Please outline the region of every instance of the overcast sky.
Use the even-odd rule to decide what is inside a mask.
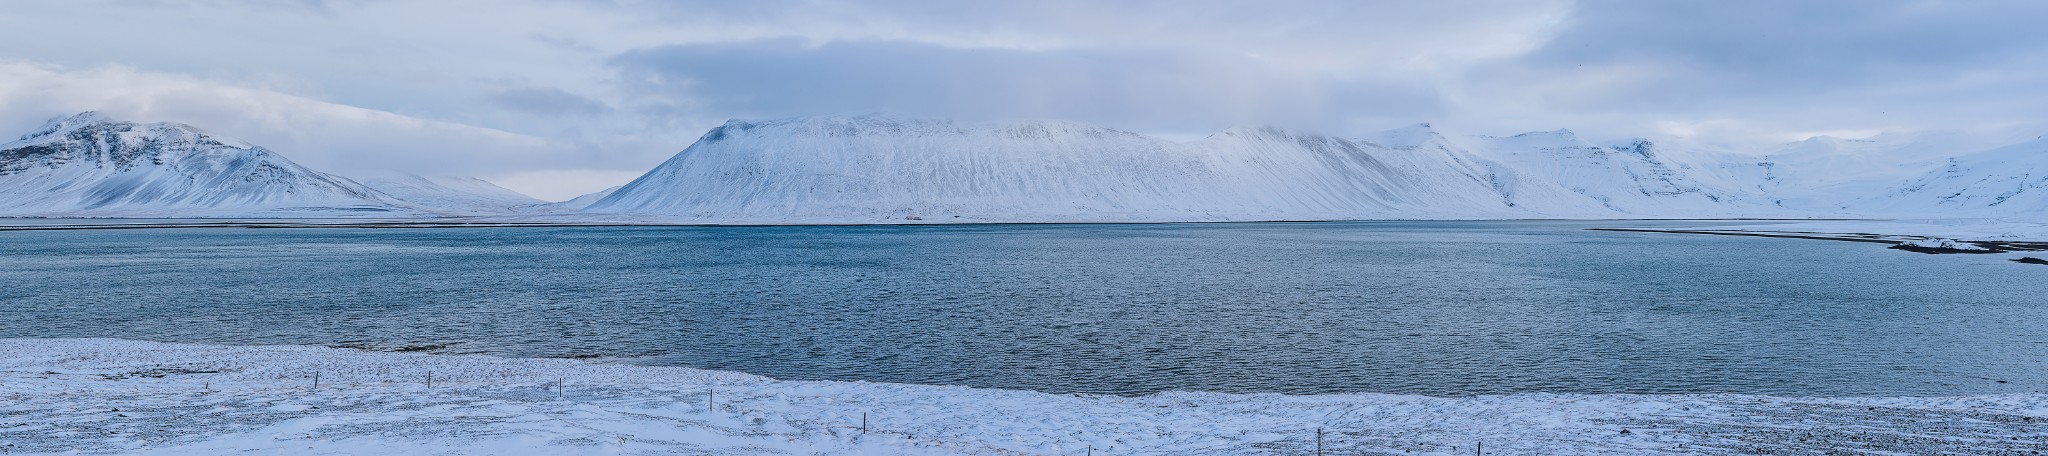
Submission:
[[[2035,25],[2048,16],[2048,2],[1942,1],[1357,1],[906,1],[886,2],[439,0],[380,1],[69,1],[0,3],[0,129],[24,133],[52,116],[96,109],[122,119],[189,123],[261,144],[317,169],[347,174],[376,170],[483,177],[538,197],[561,199],[623,183],[672,155],[724,119],[879,112],[964,119],[1062,118],[1175,137],[1193,137],[1240,124],[1269,124],[1349,136],[1426,121],[1468,132],[1498,134],[1569,127],[1591,137],[1668,136],[1765,143],[1825,134],[1858,138],[1884,131],[1958,131],[2030,136],[2048,132],[2048,38]]]

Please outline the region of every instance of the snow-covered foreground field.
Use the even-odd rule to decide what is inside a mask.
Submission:
[[[1931,398],[1787,398],[1733,395],[1574,395],[1536,394],[1450,398],[1369,394],[1305,396],[1173,393],[1139,397],[1082,396],[924,385],[780,381],[738,373],[558,360],[388,353],[301,346],[238,347],[93,339],[0,339],[0,453],[271,454],[1049,454],[1140,454],[1313,454],[1320,427],[1325,454],[1471,454],[1480,443],[1487,454],[1818,453],[1828,449],[1909,454],[2028,454],[2048,448],[2048,394]]]

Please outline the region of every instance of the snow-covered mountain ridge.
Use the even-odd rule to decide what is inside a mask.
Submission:
[[[114,120],[93,111],[55,119],[15,141],[0,145],[0,216],[75,217],[223,217],[288,218],[315,217],[420,217],[505,214],[545,203],[474,178],[380,174],[361,182],[308,169],[260,146],[177,123],[137,123]]]
[[[293,217],[370,214],[379,217],[547,215],[580,219],[728,223],[1134,222],[1381,219],[1954,217],[2041,218],[2048,215],[2048,141],[2036,141],[1977,152],[1950,138],[1889,135],[1859,140],[1818,137],[1765,150],[1740,150],[1681,140],[1636,138],[1602,145],[1563,129],[1504,136],[1449,135],[1427,123],[1350,138],[1276,127],[1236,127],[1194,141],[1173,141],[1122,130],[1067,121],[966,122],[877,115],[727,122],[630,184],[564,202],[544,203],[477,179],[386,174],[353,180],[306,169],[267,149],[176,123],[135,124],[86,113],[58,119],[0,148],[0,216]]]
[[[1718,217],[1771,215],[1782,211],[1734,192],[1704,186],[1657,158],[1646,141],[1626,150],[1593,145],[1564,130],[1458,142],[1423,124],[1382,134],[1374,142],[1271,127],[1237,127],[1194,142],[1180,143],[1114,129],[1063,121],[963,122],[870,115],[854,117],[813,117],[758,122],[734,121],[714,129],[677,156],[586,209],[592,212],[667,216],[689,220],[746,222],[999,221],[1177,221],[1486,218]]]
[[[1902,187],[1870,199],[1866,204],[1886,207],[1905,214],[1957,212],[1987,212],[1994,215],[2018,214],[2048,217],[2048,139],[2036,139],[2031,141],[1945,160],[1939,169],[1922,174]]]
[[[192,126],[172,123],[139,124],[114,120],[89,112],[54,120],[17,141],[0,146],[0,211],[4,215],[175,216],[263,213],[289,213],[303,215],[400,212],[404,209],[386,196],[352,181],[305,168],[263,148],[233,139],[213,135]]]
[[[474,177],[450,176],[424,176],[396,173],[380,173],[361,178],[358,182],[379,191],[403,204],[420,210],[448,215],[493,215],[526,212],[547,203]]]

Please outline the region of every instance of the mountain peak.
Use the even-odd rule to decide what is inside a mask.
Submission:
[[[1518,137],[1545,137],[1568,138],[1577,138],[1576,133],[1570,129],[1562,128],[1554,130],[1529,132],[1516,135]]]
[[[50,122],[57,123],[81,125],[96,123],[101,123],[114,122],[115,120],[108,116],[98,111],[84,111],[79,113],[68,116],[61,116],[51,119]]]
[[[363,173],[356,181],[397,200],[427,211],[457,214],[483,214],[511,212],[521,207],[547,203],[479,178],[467,176],[429,176],[392,171]]]
[[[1556,129],[1558,130],[1528,132],[1514,135],[1509,137],[1485,137],[1501,144],[1519,147],[1550,148],[1575,148],[1598,147],[1586,142],[1569,129]]]
[[[0,200],[0,213],[15,214],[262,214],[278,211],[349,213],[392,210],[382,195],[348,180],[306,169],[267,150],[236,140],[212,135],[191,125],[163,122],[142,124],[116,120],[95,111],[53,119],[20,141],[0,146],[0,176],[0,195],[13,195],[12,199]]]
[[[1657,147],[1656,143],[1652,140],[1647,138],[1637,137],[1629,140],[1612,148],[1620,151],[1632,153],[1646,157],[1654,158]]]
[[[1442,134],[1434,128],[1430,122],[1423,122],[1412,125],[1380,132],[1366,139],[1370,141],[1390,147],[1403,148],[1412,148],[1419,147],[1433,140],[1442,140]]]
[[[97,111],[86,111],[67,116],[59,116],[51,118],[41,127],[21,136],[19,139],[24,141],[42,137],[56,135],[84,128],[90,126],[102,124],[117,123],[115,120]]]
[[[41,127],[27,134],[22,135],[16,143],[9,143],[9,147],[33,143],[61,142],[81,131],[92,131],[91,135],[103,137],[97,141],[131,142],[136,143],[152,141],[178,141],[200,143],[245,150],[257,148],[253,144],[234,138],[215,134],[187,124],[168,122],[158,122],[142,124],[116,119],[96,111],[86,111],[77,114],[52,118]]]
[[[732,119],[706,133],[699,141],[709,143],[728,141],[736,138],[789,137],[870,138],[893,137],[938,137],[979,136],[1023,140],[1081,137],[1105,138],[1110,137],[1133,138],[1143,136],[1136,133],[1074,121],[1050,119],[1028,119],[969,121],[914,117],[891,113],[869,113],[850,116],[809,116],[754,120]]]
[[[1578,141],[1579,138],[1574,131],[1567,129],[1561,128],[1554,130],[1525,132],[1505,137],[1487,136],[1496,139],[1505,139],[1521,141]]]

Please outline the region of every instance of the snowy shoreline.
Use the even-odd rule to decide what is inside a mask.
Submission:
[[[1745,395],[1520,394],[1503,396],[1441,397],[1377,394],[1314,395],[1167,393],[1138,397],[1070,395],[946,386],[777,380],[745,374],[685,368],[599,364],[559,359],[523,359],[382,352],[303,346],[226,346],[99,339],[0,339],[0,453],[210,454],[249,451],[302,454],[1084,454],[1091,448],[1099,454],[1307,454],[1315,449],[1317,428],[1329,453],[1470,454],[1479,441],[1490,454],[1580,453],[1587,454],[1810,452],[1825,449],[1909,453],[2019,453],[2048,450],[2048,393],[1959,397],[1799,398]]]
[[[1076,217],[1070,220],[1032,221],[983,220],[827,219],[702,220],[667,217],[628,218],[616,217],[566,217],[454,217],[432,218],[271,218],[251,217],[193,218],[101,217],[0,217],[0,231],[180,228],[423,228],[562,227],[727,227],[894,226],[1115,225],[1250,224],[1273,223],[1472,222],[1695,222],[1741,224],[1763,223],[1786,224],[1818,222],[1880,222],[1884,220],[1845,219],[1693,218],[1537,218],[1515,219],[1475,218],[1297,219],[1197,220],[1154,220]]]

